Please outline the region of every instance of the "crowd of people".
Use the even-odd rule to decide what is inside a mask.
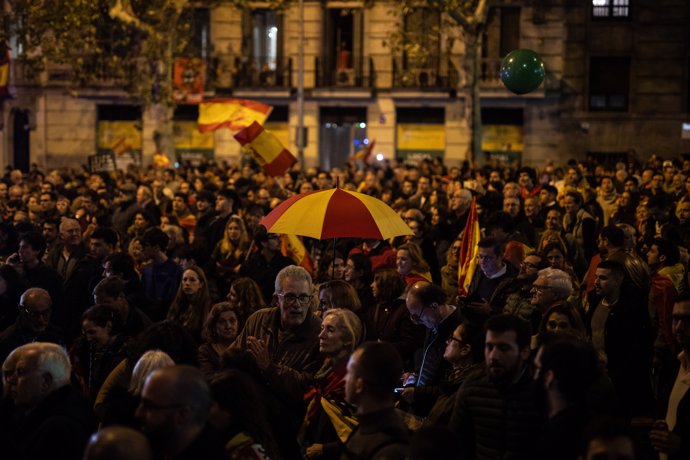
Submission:
[[[690,458],[690,291],[687,249],[690,243],[690,161],[652,157],[645,162],[630,161],[611,165],[572,161],[562,166],[464,165],[447,168],[440,160],[424,160],[413,166],[391,161],[349,165],[329,171],[296,167],[279,177],[270,177],[249,160],[95,173],[84,170],[8,170],[0,182],[0,356],[2,367],[0,434],[3,458],[128,459],[478,459],[686,459]],[[336,186],[380,198],[401,215],[413,234],[386,241],[371,239],[303,240],[309,263],[291,258],[280,235],[270,233],[259,222],[278,204],[293,195]],[[473,277],[458,285],[464,231],[475,208],[481,230]]]

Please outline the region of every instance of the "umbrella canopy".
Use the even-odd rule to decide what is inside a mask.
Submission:
[[[380,239],[387,239],[402,235],[413,235],[412,231],[396,212],[385,203],[368,195],[335,188],[330,190],[310,192],[293,196],[279,205],[259,222],[271,233],[294,234],[319,239],[344,238],[348,237]]]

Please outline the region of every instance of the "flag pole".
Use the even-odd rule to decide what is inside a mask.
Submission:
[[[298,58],[297,107],[297,116],[298,120],[297,135],[297,147],[298,159],[303,172],[305,167],[304,162],[304,113],[304,5],[303,0],[299,0],[298,4],[299,14]]]

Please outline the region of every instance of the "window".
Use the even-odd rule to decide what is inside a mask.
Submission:
[[[629,79],[630,75],[630,59],[626,57],[594,57],[590,59],[589,84],[589,111],[626,111],[628,107]]]
[[[278,65],[279,43],[280,24],[279,23],[279,15],[274,11],[260,9],[253,11],[252,18],[252,53],[254,64],[257,69],[275,71]]]
[[[404,23],[405,32],[411,45],[405,55],[406,68],[415,68],[436,67],[438,63],[438,59],[440,52],[440,36],[439,32],[440,24],[440,14],[436,11],[425,8],[420,8],[405,16]]]
[[[592,0],[592,18],[628,18],[630,15],[630,0]]]

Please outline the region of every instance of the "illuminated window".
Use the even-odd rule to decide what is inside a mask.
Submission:
[[[630,0],[592,0],[592,16],[595,18],[628,18],[630,15]]]

